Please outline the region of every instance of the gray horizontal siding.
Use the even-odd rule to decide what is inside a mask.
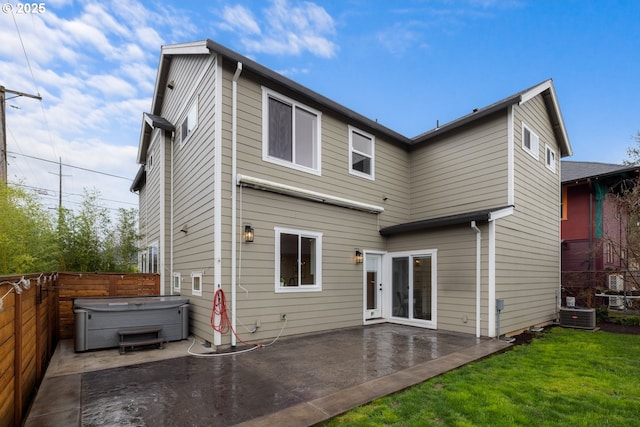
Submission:
[[[437,319],[438,329],[475,334],[476,321],[476,232],[469,226],[450,227],[421,233],[409,233],[389,238],[388,243],[389,252],[415,251],[431,249],[437,249],[437,302],[438,306]],[[487,336],[487,296],[486,292],[488,280],[487,268],[488,264],[488,230],[486,224],[480,225],[482,235],[481,274],[482,294],[481,298],[482,334]]]
[[[283,325],[279,319],[280,313],[287,313],[288,321],[283,335],[314,332],[335,328],[362,324],[362,266],[354,263],[354,247],[382,250],[384,242],[377,232],[376,215],[297,199],[253,189],[242,188],[242,215],[238,224],[251,223],[255,230],[255,241],[251,243],[240,243],[241,255],[239,263],[238,318],[243,324],[262,324],[254,338],[272,337],[278,334]],[[276,226],[323,233],[322,291],[303,293],[275,293],[275,234],[274,230]]]
[[[306,189],[384,207],[385,211],[380,217],[381,224],[388,225],[408,221],[409,183],[408,152],[377,136],[375,144],[375,182],[349,174],[348,153],[349,145],[348,124],[324,111],[321,120],[321,176],[311,174],[263,161],[262,156],[262,93],[260,84],[250,79],[250,75],[241,75],[238,86],[238,173],[287,184]],[[226,70],[224,85],[225,94],[231,94],[230,81],[232,70]],[[224,114],[225,129],[231,129],[231,114]],[[231,101],[226,95],[223,101],[226,111],[230,111]]]
[[[499,113],[482,120],[430,143],[423,145],[411,153],[411,220],[426,219],[491,208],[507,204],[507,169],[508,165],[507,148],[507,124],[506,113]]]
[[[505,308],[501,317],[502,332],[516,331],[534,325],[553,321],[556,317],[556,293],[560,285],[560,189],[559,164],[555,173],[545,167],[545,143],[551,145],[559,159],[559,151],[542,97],[538,96],[514,110],[515,163],[515,215],[497,221],[496,236],[496,297],[505,299]],[[539,136],[539,158],[535,159],[522,148],[522,121]]]

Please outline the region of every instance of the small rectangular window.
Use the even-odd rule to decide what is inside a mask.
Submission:
[[[173,275],[173,292],[176,293],[180,293],[181,287],[181,274],[178,272],[174,272]]]
[[[147,248],[147,258],[146,256],[147,263],[147,267],[146,272],[151,273],[158,273],[158,245],[159,244],[155,243]]]
[[[320,291],[322,287],[322,233],[295,230],[275,227],[275,234],[276,259],[275,272],[275,282],[276,292],[316,291]]]
[[[557,171],[556,170],[556,154],[554,150],[552,148],[545,144],[545,164],[547,168],[553,172]]]
[[[203,276],[202,272],[194,272],[191,274],[192,282],[192,295],[197,296],[202,296],[202,276]]]
[[[537,135],[533,132],[523,123],[522,126],[522,143],[523,149],[535,158],[538,159],[539,143],[539,139]]]
[[[180,142],[183,144],[197,127],[198,123],[198,104],[197,99],[190,108],[188,114],[184,119],[181,125],[180,138]]]
[[[317,111],[288,98],[263,88],[263,160],[320,175],[320,120],[321,114]]]
[[[350,173],[352,174],[370,179],[374,179],[374,160],[375,138],[369,134],[349,126],[349,155]]]

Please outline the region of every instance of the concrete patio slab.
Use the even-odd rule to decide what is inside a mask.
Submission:
[[[469,335],[435,331],[392,324],[382,324],[281,339],[272,346],[241,354],[196,357],[187,355],[188,341],[171,343],[161,350],[150,350],[118,355],[117,350],[77,353],[63,343],[57,349],[26,422],[25,427],[41,426],[148,425],[181,426],[185,425],[306,426],[321,422],[359,405],[419,383],[447,371],[506,349],[510,344],[495,340],[479,339]],[[204,348],[196,343],[194,350],[205,352]]]

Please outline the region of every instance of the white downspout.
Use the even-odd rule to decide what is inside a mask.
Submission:
[[[476,231],[476,337],[480,338],[481,334],[481,230],[477,226],[475,221],[471,221],[471,228]]]
[[[170,295],[173,295],[174,289],[174,242],[174,154],[175,132],[172,132],[170,141],[171,145],[170,156],[170,244],[170,275],[171,273],[170,282]]]
[[[242,63],[238,61],[237,66],[232,82],[232,172],[231,174],[232,178],[231,183],[232,189],[232,223],[231,228],[232,232],[231,239],[231,314],[232,329],[236,331],[236,310],[237,262],[237,186],[236,182],[237,166],[237,82],[242,71]],[[231,335],[231,346],[236,347],[236,337],[233,332]]]

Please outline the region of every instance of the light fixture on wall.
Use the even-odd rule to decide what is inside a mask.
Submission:
[[[173,90],[175,86],[175,82],[176,81],[172,80],[168,82],[167,87],[171,90]]]
[[[185,224],[180,230],[180,232],[182,232],[186,234],[188,233],[188,224]]]
[[[363,263],[363,254],[357,247],[355,250],[355,254],[354,259],[356,264],[360,264]]]
[[[253,242],[254,240],[254,229],[250,226],[252,225],[248,224],[244,226],[243,239],[246,242]]]

